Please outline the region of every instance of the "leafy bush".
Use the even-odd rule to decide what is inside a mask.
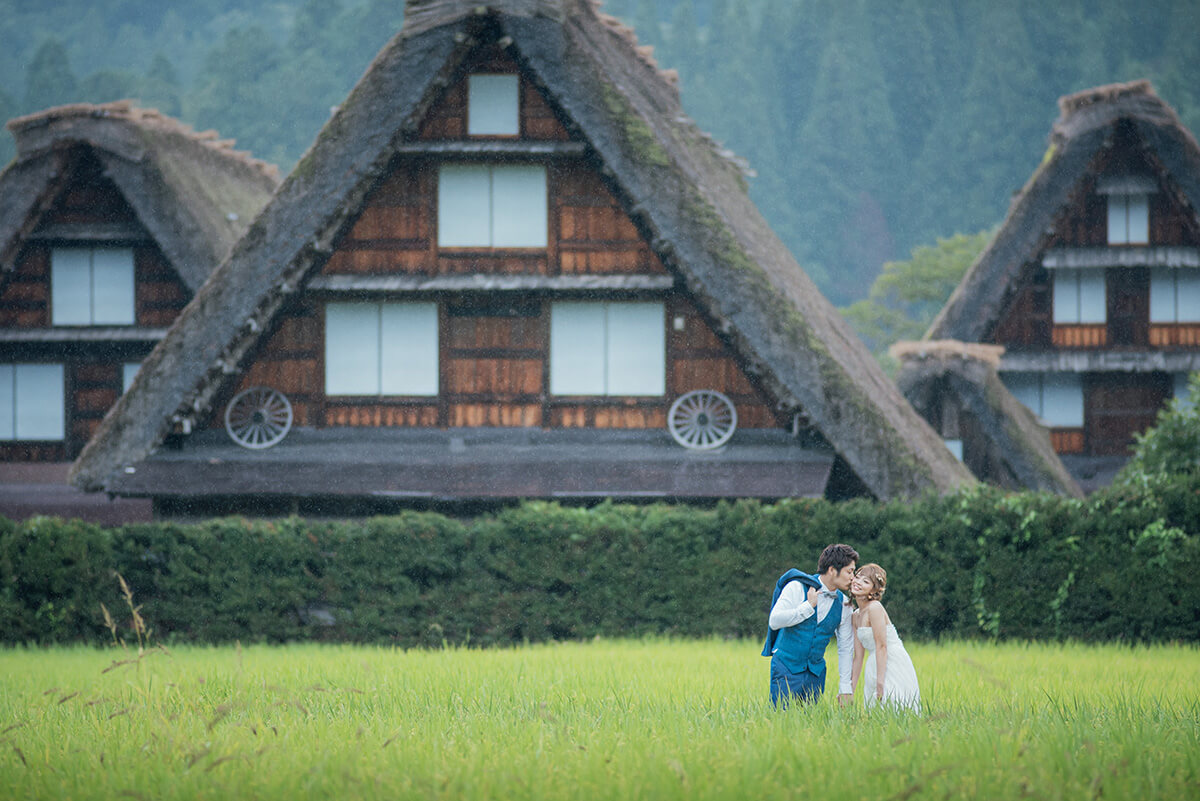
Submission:
[[[714,507],[601,505],[586,509],[536,501],[464,521],[425,511],[354,521],[216,519],[194,525],[164,522],[109,528],[39,517],[19,524],[0,519],[0,606],[4,643],[108,640],[100,609],[123,610],[116,575],[124,576],[157,640],[198,642],[323,640],[437,647],[445,642],[477,645],[654,634],[743,637],[763,634],[772,583],[789,566],[812,570],[824,544],[847,541],[859,549],[862,562],[880,562],[889,572],[888,609],[907,638],[966,637],[1143,641],[1200,640],[1200,474],[1184,473],[1111,488],[1082,501],[1035,493],[1012,494],[982,484],[954,494],[886,504],[811,500],[721,503]]]

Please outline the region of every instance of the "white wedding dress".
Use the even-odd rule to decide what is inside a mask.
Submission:
[[[875,656],[876,643],[870,626],[857,628],[857,635],[867,654],[862,676],[865,705],[869,708],[878,703],[893,708],[920,711],[920,691],[915,669],[893,624],[889,623],[886,628],[887,661],[882,701],[876,697],[877,678]]]

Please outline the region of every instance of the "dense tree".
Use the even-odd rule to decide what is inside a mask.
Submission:
[[[70,66],[67,51],[62,42],[56,38],[49,38],[42,43],[34,54],[27,75],[24,108],[27,112],[75,101],[81,99],[77,79]]]
[[[888,347],[896,341],[918,339],[923,335],[967,270],[990,240],[991,232],[981,232],[973,235],[958,234],[938,241],[936,246],[919,246],[913,249],[909,260],[884,263],[881,274],[872,284],[867,298],[856,302],[842,311],[860,336],[879,357],[883,357]]]
[[[178,77],[174,66],[162,51],[156,53],[140,83],[137,96],[142,105],[157,109],[163,113],[172,116],[178,116],[182,109]]]
[[[654,45],[659,65],[679,70],[684,107],[689,115],[758,171],[749,190],[768,220],[824,291],[840,304],[861,297],[884,263],[940,236],[989,227],[1001,218],[1011,193],[1026,180],[1042,154],[1058,96],[1094,85],[1147,77],[1193,131],[1200,134],[1200,36],[1200,4],[1193,0],[1143,0],[1135,5],[1085,0],[662,0],[606,0],[602,10],[635,25],[640,43]],[[404,4],[398,0],[197,0],[184,4],[131,0],[57,0],[53,3],[0,0],[0,70],[13,105],[0,111],[6,117],[63,102],[107,99],[130,94],[201,129],[212,127],[288,171],[378,51],[400,28]],[[0,134],[0,156],[11,155],[10,139]]]

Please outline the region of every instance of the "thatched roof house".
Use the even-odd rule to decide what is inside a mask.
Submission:
[[[1055,449],[1086,488],[1105,483],[1125,459],[1133,434],[1149,426],[1167,399],[1185,389],[1187,373],[1200,369],[1200,204],[1200,146],[1175,113],[1145,81],[1098,87],[1061,98],[1046,157],[1013,201],[1002,227],[962,280],[926,334],[927,341],[948,339],[1005,346],[998,366],[1001,377],[1025,403],[1033,403],[1051,428]]]
[[[105,104],[75,104],[57,107],[8,121],[6,126],[16,139],[17,157],[0,174],[0,273],[11,273],[22,247],[31,236],[45,239],[58,234],[75,238],[89,232],[38,229],[80,159],[94,158],[134,211],[145,234],[155,241],[191,292],[197,290],[249,226],[279,183],[278,168],[232,149],[232,140],[220,140],[214,132],[196,133],[183,124],[152,109],[141,109],[124,100]],[[120,233],[94,230],[112,239]]]
[[[12,394],[0,402],[0,461],[57,461],[74,458],[165,329],[245,231],[279,183],[276,169],[238,152],[212,134],[197,134],[174,119],[124,101],[99,105],[79,104],[54,108],[9,121],[17,149],[15,160],[0,172],[0,382]]]
[[[1048,429],[1005,387],[997,372],[1003,347],[944,340],[896,343],[888,352],[901,363],[896,384],[916,410],[958,450],[964,462],[978,478],[1012,490],[1038,490],[1082,498],[1082,491],[1052,447]]]
[[[683,112],[674,78],[659,71],[626,28],[585,0],[409,0],[403,29],[378,55],[252,228],[151,355],[136,382],[76,463],[72,479],[80,486],[120,491],[174,457],[156,447],[200,428],[237,383],[279,320],[313,297],[437,297],[443,304],[464,302],[468,294],[542,300],[566,297],[667,297],[692,306],[758,393],[772,423],[758,433],[785,451],[818,442],[828,471],[844,473],[843,486],[883,499],[954,487],[972,479],[910,406],[760,216],[747,194],[743,165],[695,127]],[[559,172],[604,186],[593,194],[611,196],[645,252],[634,274],[568,274],[563,254],[568,236],[552,214],[547,250],[515,253],[502,270],[476,252],[470,267],[447,271],[435,242],[413,257],[416,269],[372,266],[373,275],[333,274],[371,203],[407,169],[414,183],[435,182],[438,163],[548,163],[552,183]],[[542,109],[517,137],[478,138],[442,124],[448,100],[478,63],[497,64],[520,75],[523,116],[531,105]],[[539,374],[531,380],[540,393],[519,417],[503,411],[498,418],[544,429],[536,438],[505,449],[510,479],[548,445],[568,439]],[[308,440],[311,458],[320,461],[354,437],[339,439],[327,394],[314,402],[326,410]],[[657,458],[665,430],[643,430],[637,448],[623,450],[630,475]],[[382,465],[358,492],[416,492],[400,479],[382,487],[401,467],[377,453]],[[437,438],[437,428],[462,424],[445,407],[455,401],[443,392],[423,435]],[[559,497],[561,471],[528,469],[544,477],[521,494]],[[713,466],[725,471],[724,494],[744,494],[736,467],[717,456]],[[591,437],[590,444],[571,446],[581,458],[604,440],[598,419],[571,436]],[[646,493],[693,498],[686,486],[666,487],[647,477]],[[645,419],[660,419],[681,373],[668,369],[663,408]],[[300,475],[281,465],[293,436],[272,450],[281,474]],[[438,204],[436,192],[410,207],[414,216]],[[429,235],[416,223],[395,248]],[[683,330],[685,314],[678,314],[666,335]],[[573,201],[551,185],[552,204]],[[689,468],[672,459],[670,469],[685,476]],[[452,438],[448,447],[461,453],[464,441]],[[724,453],[737,454],[737,436]],[[518,268],[532,259],[541,267]]]

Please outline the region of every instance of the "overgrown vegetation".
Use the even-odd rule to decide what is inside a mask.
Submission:
[[[196,524],[152,523],[110,529],[44,518],[18,523],[0,520],[0,608],[5,643],[100,642],[110,638],[100,608],[121,609],[116,573],[124,577],[159,643],[277,642],[311,640],[431,646],[447,643],[485,645],[657,634],[685,636],[757,636],[764,624],[771,584],[789,566],[813,569],[817,553],[827,542],[846,541],[890,571],[889,609],[908,638],[958,637],[1147,641],[1200,640],[1200,476],[1161,477],[1146,489],[1121,486],[1080,501],[1043,494],[1008,494],[983,485],[948,496],[893,503],[804,501],[723,503],[708,509],[664,505],[573,508],[538,502],[467,520],[416,512],[351,522],[221,519]]]

